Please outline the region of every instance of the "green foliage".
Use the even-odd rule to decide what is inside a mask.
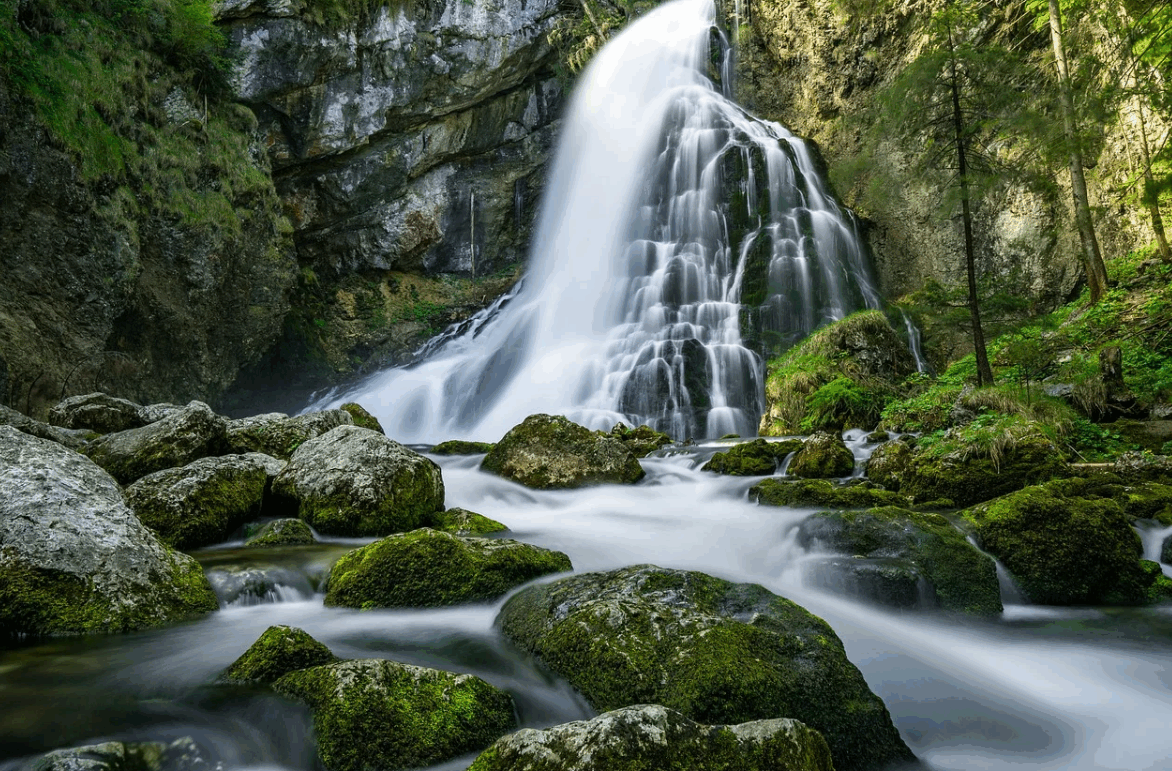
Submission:
[[[861,387],[851,378],[840,376],[818,388],[807,400],[806,404],[808,412],[799,426],[803,434],[826,428],[862,427],[869,428],[876,425],[885,402],[884,395]]]

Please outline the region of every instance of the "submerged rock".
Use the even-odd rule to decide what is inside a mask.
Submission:
[[[226,420],[215,413],[205,403],[193,401],[181,411],[163,419],[142,427],[105,435],[86,448],[86,454],[123,484],[129,484],[142,477],[161,470],[183,466],[205,457],[219,454],[225,443]]]
[[[570,560],[565,554],[506,539],[465,538],[426,528],[408,533],[390,536],[344,555],[331,569],[325,604],[363,608],[384,607],[434,607],[495,599],[516,586],[543,575],[572,570]]]
[[[264,523],[255,534],[247,538],[245,542],[245,546],[276,546],[309,545],[317,542],[309,526],[299,519],[281,519]]]
[[[0,629],[4,635],[44,635],[119,632],[163,625],[218,608],[216,597],[197,562],[164,546],[127,508],[117,483],[91,460],[53,442],[32,437],[6,426],[0,426]]]
[[[473,675],[461,675],[384,660],[353,660],[295,671],[281,677],[272,685],[277,692],[307,704],[312,711],[320,761],[328,771],[364,771],[368,769],[400,769],[427,766],[482,749],[515,726],[513,703],[509,695]]]
[[[187,550],[222,542],[245,523],[260,516],[264,495],[269,478],[265,456],[251,454],[204,458],[180,468],[162,470],[143,477],[125,490],[126,501],[141,521],[157,533],[162,541],[171,547]]]
[[[436,530],[460,536],[473,536],[508,531],[507,527],[501,523],[474,512],[460,508],[453,508],[437,513],[431,516],[430,526]]]
[[[755,484],[749,491],[749,499],[764,505],[848,509],[869,508],[879,506],[906,505],[908,501],[904,496],[875,486],[865,482],[857,484],[838,485],[824,479],[804,480],[788,480],[769,478]]]
[[[86,429],[102,434],[111,433],[140,427],[149,423],[142,416],[142,406],[129,401],[99,392],[70,397],[60,402],[49,410],[49,422],[53,425],[68,429]]]
[[[703,724],[731,724],[786,715],[821,732],[830,747],[835,767],[843,771],[881,767],[914,757],[901,740],[883,703],[870,691],[858,670],[850,663],[837,636],[827,624],[795,604],[757,585],[732,583],[701,574],[642,565],[610,572],[577,575],[524,589],[508,600],[497,619],[505,635],[522,649],[538,655],[549,668],[569,681],[599,711],[637,704],[659,703]]]
[[[485,454],[491,451],[495,445],[492,443],[457,440],[448,440],[434,446],[431,451],[432,454],[444,456],[449,455],[466,455]]]
[[[818,432],[807,438],[790,463],[787,471],[791,476],[806,478],[832,478],[849,476],[854,471],[854,456],[843,440],[841,435],[835,432]]]
[[[963,533],[942,516],[889,506],[861,512],[821,512],[802,522],[798,530],[797,543],[807,549],[818,548],[859,558],[859,564],[852,569],[840,562],[837,567],[847,569],[863,595],[881,602],[902,607],[917,604],[921,580],[926,583],[930,598],[943,610],[975,616],[995,616],[1003,611],[994,561],[971,545]],[[905,588],[893,590],[893,582]]]
[[[275,509],[297,515],[320,533],[345,536],[382,536],[421,527],[434,513],[444,510],[444,488],[440,469],[433,461],[374,431],[344,424],[300,446],[272,485]]]
[[[207,577],[221,603],[226,607],[235,606],[247,606],[284,601],[306,600],[314,595],[314,583],[320,583],[320,578],[291,568],[271,565],[230,565],[212,568],[207,571]]]
[[[657,705],[642,705],[617,709],[587,721],[577,721],[541,730],[525,729],[501,738],[477,758],[468,771],[615,771],[619,769],[683,769],[697,771],[833,771],[829,748],[820,733],[793,719],[761,720],[729,726],[713,726],[698,724],[674,710]]]
[[[619,440],[593,432],[561,416],[538,414],[529,417],[509,431],[482,461],[481,468],[529,487],[540,489],[574,488],[595,484],[631,484],[642,478],[645,473],[635,456]]]
[[[775,473],[788,455],[802,447],[802,441],[797,439],[778,442],[770,442],[764,439],[757,439],[752,441],[741,443],[724,452],[717,452],[701,469],[716,473],[739,476],[761,476]]]
[[[351,413],[342,409],[336,409],[290,417],[282,413],[270,413],[229,421],[226,427],[227,444],[230,451],[237,453],[259,452],[287,461],[301,445],[310,440],[323,435],[336,427],[354,423]]]
[[[191,737],[183,737],[169,743],[159,742],[110,742],[52,751],[36,758],[20,767],[20,771],[213,771],[217,768],[204,758],[200,749]]]
[[[327,647],[299,628],[283,625],[275,625],[268,628],[219,678],[219,682],[239,685],[256,684],[271,684],[288,673],[312,667],[335,663],[338,659]]]

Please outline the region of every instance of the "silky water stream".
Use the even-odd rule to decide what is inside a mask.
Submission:
[[[603,570],[641,563],[702,571],[731,580],[757,582],[826,618],[843,640],[850,658],[886,703],[906,742],[933,769],[1162,769],[1172,767],[1172,683],[1172,615],[1166,610],[1049,609],[1011,605],[1000,620],[980,622],[941,617],[929,610],[891,612],[813,586],[803,565],[817,558],[794,545],[794,527],[811,512],[750,504],[745,493],[754,480],[716,476],[698,469],[717,447],[716,443],[642,461],[648,476],[634,487],[604,486],[575,491],[537,492],[479,471],[479,456],[433,458],[443,467],[448,505],[468,508],[508,524],[513,538],[568,552],[577,571]],[[32,753],[109,738],[147,740],[193,736],[209,756],[231,770],[258,767],[310,770],[315,765],[308,715],[300,708],[269,696],[216,689],[211,682],[272,623],[300,626],[344,657],[381,657],[478,675],[513,694],[522,726],[545,726],[589,716],[592,710],[571,688],[510,646],[493,627],[499,603],[438,610],[358,611],[324,607],[321,595],[300,589],[357,540],[270,552],[226,544],[197,554],[212,575],[229,563],[277,573],[277,588],[265,602],[237,602],[197,622],[148,633],[32,644],[0,652],[0,770],[9,771]],[[438,768],[464,768],[469,757]]]

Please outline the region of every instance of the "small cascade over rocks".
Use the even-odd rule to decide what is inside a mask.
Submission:
[[[828,321],[879,303],[853,216],[836,204],[822,180],[808,146],[781,126],[754,118],[730,99],[731,53],[716,25],[713,0],[675,0],[647,14],[606,45],[583,74],[566,117],[522,289],[431,349],[423,363],[378,374],[337,401],[356,399],[370,406],[391,434],[406,442],[456,437],[494,440],[530,413],[562,414],[590,428],[608,428],[618,421],[648,425],[679,438],[754,434],[763,405],[763,357],[784,349]]]

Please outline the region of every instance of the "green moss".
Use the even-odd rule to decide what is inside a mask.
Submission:
[[[802,446],[801,440],[791,440],[779,442],[770,442],[764,439],[757,439],[752,441],[741,443],[724,452],[717,452],[701,469],[716,473],[739,476],[756,476],[774,473],[787,456]]]
[[[646,425],[641,425],[632,429],[619,421],[612,429],[609,435],[619,440],[638,458],[642,458],[659,449],[672,443],[672,438],[666,434],[655,430]]]
[[[515,726],[512,700],[509,695],[475,677],[410,666],[382,660],[364,660],[316,667],[286,674],[273,685],[278,692],[310,705],[321,764],[332,771],[366,771],[372,768],[412,768],[428,766],[483,748]]]
[[[220,682],[236,684],[269,684],[291,672],[332,663],[338,660],[327,647],[299,628],[281,625],[269,627],[219,678]]]
[[[267,478],[265,470],[260,465],[249,468],[229,467],[219,468],[194,482],[191,467],[166,470],[144,477],[126,491],[127,501],[141,522],[154,531],[165,544],[174,548],[188,550],[221,542],[244,523],[259,515]]]
[[[509,530],[506,526],[499,522],[462,508],[453,508],[432,515],[429,526],[438,531],[449,533],[460,536],[479,535],[501,532]]]
[[[814,435],[807,439],[791,461],[787,469],[790,475],[803,478],[834,478],[849,476],[854,470],[854,456],[838,434],[823,432]]]
[[[325,603],[360,608],[389,607],[433,607],[495,599],[516,586],[543,575],[572,570],[570,560],[565,554],[513,541],[465,538],[426,528],[409,533],[388,537],[344,555],[331,569]]]
[[[495,445],[491,443],[456,440],[451,440],[440,443],[431,449],[432,454],[444,456],[449,455],[464,455],[485,454],[491,451]]]
[[[878,488],[868,483],[849,485],[838,485],[823,479],[794,481],[775,479],[765,479],[749,489],[749,498],[763,505],[832,508],[848,509],[907,504],[907,498],[897,493]]]
[[[350,402],[340,406],[340,409],[346,412],[351,416],[354,425],[372,430],[385,435],[385,432],[377,419],[357,403]]]
[[[538,489],[563,489],[595,484],[631,484],[645,477],[645,472],[633,454],[619,441],[609,436],[597,434],[561,416],[538,414],[527,417],[521,424],[512,428],[482,461],[481,469],[510,479],[526,486]]]
[[[247,538],[245,545],[252,547],[260,547],[302,545],[309,545],[317,542],[308,525],[298,519],[282,519],[265,523],[255,534]]]

